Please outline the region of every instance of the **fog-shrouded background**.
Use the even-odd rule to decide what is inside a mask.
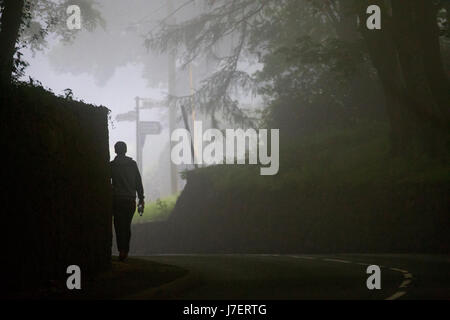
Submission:
[[[136,159],[136,132],[134,121],[116,121],[117,115],[134,110],[136,97],[147,98],[162,102],[162,108],[141,110],[140,121],[160,121],[163,129],[160,135],[147,136],[143,153],[143,170],[142,174],[147,198],[153,199],[170,194],[168,111],[165,107],[168,94],[168,54],[151,51],[145,44],[145,39],[168,15],[167,1],[161,0],[156,1],[136,0],[127,1],[117,0],[97,0],[94,7],[100,14],[100,21],[95,28],[83,28],[83,11],[81,11],[82,27],[68,43],[50,33],[45,39],[45,45],[38,50],[34,50],[29,46],[21,50],[24,60],[29,63],[21,80],[27,81],[31,78],[40,81],[44,87],[51,89],[56,94],[64,94],[64,90],[71,89],[73,93],[73,98],[97,105],[103,105],[111,110],[109,125],[110,147],[111,160],[114,156],[114,144],[118,141],[125,141],[128,146],[128,155]],[[181,62],[177,60],[176,95],[188,95],[199,85],[204,78],[214,70],[214,65],[204,61],[193,61],[188,69],[180,67]],[[176,12],[177,23],[196,14],[201,7],[194,2]],[[243,95],[242,99],[248,103],[254,102],[254,96]],[[175,9],[180,6],[181,1],[174,1]],[[179,113],[177,117],[178,125],[182,125]],[[197,119],[201,121],[202,115],[197,111]],[[178,183],[183,186],[181,178]]]

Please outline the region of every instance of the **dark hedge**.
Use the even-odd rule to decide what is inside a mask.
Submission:
[[[1,123],[3,187],[1,194],[1,240],[0,263],[3,292],[41,286],[66,277],[67,265],[75,264],[81,266],[82,276],[91,276],[109,267],[111,259],[111,193],[109,180],[108,109],[56,96],[40,87],[21,85],[2,90],[0,97],[2,114]]]

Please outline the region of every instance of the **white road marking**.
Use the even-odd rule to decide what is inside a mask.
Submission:
[[[397,299],[406,294],[406,292],[404,291],[401,291],[397,292],[391,296],[385,299],[388,300],[393,300]]]
[[[370,265],[370,264],[358,262],[354,262],[345,260],[338,259],[324,258],[321,260],[326,261],[334,262],[347,263],[351,263],[366,266]],[[397,268],[389,268],[390,270],[402,273],[404,278],[407,279],[411,279],[413,278],[412,274],[408,271],[403,269]],[[388,300],[394,300],[399,298],[406,294],[406,291],[398,291],[391,296],[385,299]],[[400,288],[407,288],[409,284],[411,284],[412,280],[404,280],[399,287]],[[379,265],[380,268],[388,268],[382,265]]]
[[[291,255],[290,257],[304,259],[313,260],[317,259],[316,258],[308,256],[303,256]]]
[[[411,282],[411,280],[404,280],[400,286],[398,287],[403,288],[404,288],[408,286]]]
[[[350,264],[351,262],[351,261],[336,259],[323,258],[322,260],[325,261],[334,262],[345,263]]]
[[[322,261],[336,262],[350,264],[355,264],[365,266],[371,265],[370,264],[359,262],[355,262],[346,260],[329,258],[321,258]],[[388,268],[389,269],[393,271],[400,272],[402,273],[404,278],[407,279],[412,279],[413,275],[408,271],[403,269],[397,268]],[[384,300],[394,300],[399,298],[405,295],[407,291],[398,291]],[[296,258],[308,259],[312,260],[317,258],[308,256],[298,255],[289,255],[289,257]],[[399,288],[406,288],[411,284],[412,280],[405,280],[400,284]],[[384,265],[379,265],[380,268],[386,268],[388,267],[382,266]],[[272,256],[276,256],[278,255],[274,255]]]
[[[408,271],[406,270],[401,269],[397,268],[390,268],[390,270],[395,271],[401,272],[404,273],[408,273]]]
[[[389,268],[390,270],[402,273],[404,278],[407,279],[411,279],[413,278],[412,274],[408,271],[403,269],[395,268]],[[397,292],[393,295],[387,298],[386,300],[393,300],[397,299],[406,294],[406,292],[404,291],[401,291]],[[411,284],[412,280],[405,280],[400,284],[399,288],[404,288],[408,287],[409,284]]]

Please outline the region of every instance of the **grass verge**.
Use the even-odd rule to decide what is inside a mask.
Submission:
[[[136,214],[134,218],[132,223],[135,224],[146,223],[156,221],[161,221],[166,220],[169,216],[174,207],[177,200],[179,194],[174,195],[170,196],[160,199],[159,198],[155,201],[145,204],[145,209],[142,217]]]

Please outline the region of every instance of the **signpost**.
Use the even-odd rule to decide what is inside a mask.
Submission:
[[[157,135],[161,133],[161,127],[160,122],[156,121],[140,121],[140,131],[142,135]]]
[[[139,124],[140,137],[139,138],[140,142],[140,146],[141,154],[145,144],[145,140],[147,135],[157,135],[161,133],[161,126],[159,122],[155,121],[140,121]],[[142,153],[141,156],[142,158]]]
[[[149,99],[144,99],[136,96],[135,100],[136,104],[135,106],[135,110],[132,110],[126,113],[120,114],[116,116],[116,121],[136,121],[136,160],[139,170],[142,175],[142,155],[145,142],[147,135],[159,135],[162,130],[160,122],[156,121],[140,121],[140,109],[148,109],[154,107],[159,107],[164,106],[164,103],[159,103]]]

